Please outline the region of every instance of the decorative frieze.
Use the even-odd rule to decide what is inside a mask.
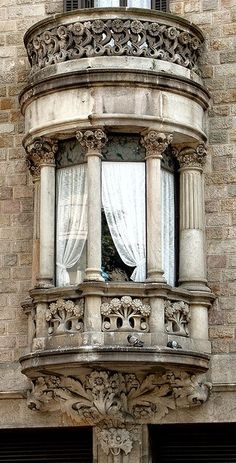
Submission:
[[[207,152],[205,144],[200,144],[196,147],[185,147],[175,153],[178,161],[179,161],[180,167],[186,167],[190,168],[193,167],[197,167],[202,168],[205,163],[206,159]]]
[[[92,150],[101,151],[103,147],[106,143],[108,139],[104,131],[100,129],[99,129],[94,130],[78,131],[76,134],[77,139],[81,145],[81,146],[87,150]]]
[[[57,335],[69,333],[71,334],[74,333],[82,332],[84,326],[83,322],[84,306],[84,300],[80,299],[77,305],[71,300],[58,299],[56,302],[50,304],[48,309],[46,312],[46,320],[48,324],[48,331],[49,335]]]
[[[160,133],[154,130],[149,130],[148,133],[141,138],[141,144],[145,147],[146,151],[146,157],[161,157],[163,153],[171,142],[173,138],[172,134],[170,134]]]
[[[185,336],[189,336],[189,329],[188,331],[189,323],[191,318],[189,305],[182,301],[174,302],[166,301],[165,306],[165,323],[166,331],[170,334]]]
[[[108,423],[110,427],[120,427],[120,423],[142,423],[157,422],[172,410],[181,407],[186,408],[203,404],[209,398],[210,384],[194,374],[180,370],[174,370],[163,373],[155,373],[147,376],[108,371],[95,371],[83,377],[57,376],[42,376],[35,380],[32,392],[28,395],[28,406],[32,409],[44,411],[60,411],[65,414],[74,422],[92,425]],[[107,435],[106,440],[113,438]]]
[[[110,300],[103,302],[101,306],[102,324],[102,330],[116,332],[114,331],[125,332],[135,331],[138,332],[149,332],[149,317],[151,312],[151,308],[149,304],[148,305],[149,300],[133,299],[129,296],[124,296],[120,298],[114,298]]]
[[[57,140],[52,139],[45,137],[37,137],[29,143],[25,145],[25,149],[27,154],[27,158],[26,158],[30,172],[35,177],[40,177],[40,167],[43,165],[55,165],[55,156],[58,148],[58,144]]]
[[[143,21],[136,19],[123,19],[118,18],[107,20],[99,19],[77,22],[47,29],[32,37],[27,45],[27,50],[33,73],[53,64],[87,57],[89,58],[97,56],[128,56],[143,57],[166,61],[180,65],[199,73],[198,61],[202,46],[200,38],[192,32],[181,29],[182,28],[163,24],[156,21]]]

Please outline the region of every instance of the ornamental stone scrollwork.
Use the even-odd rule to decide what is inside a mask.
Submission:
[[[138,431],[138,427],[134,426],[129,426],[125,428],[123,427],[113,428],[115,427],[109,428],[101,429],[97,427],[96,429],[96,433],[99,443],[107,456],[110,453],[115,456],[120,455],[121,452],[124,452],[126,456],[130,453],[133,447],[133,443],[136,441],[140,441],[140,439]]]
[[[88,150],[92,150],[101,152],[101,151],[103,147],[107,142],[107,137],[104,131],[100,129],[99,129],[94,130],[79,131],[76,133],[76,137],[79,142],[84,149]]]
[[[206,145],[204,144],[200,144],[196,147],[186,147],[182,148],[179,152],[177,150],[176,153],[176,157],[179,162],[181,168],[184,167],[189,167],[187,168],[195,167],[202,168],[205,163],[207,154]]]
[[[77,305],[72,301],[68,300],[59,299],[55,302],[50,304],[46,312],[46,320],[48,324],[48,331],[49,335],[59,335],[69,333],[75,333],[82,332],[84,327],[83,322],[84,304],[84,300],[80,299]]]
[[[192,70],[199,74],[198,61],[202,47],[202,37],[189,31],[189,32],[178,27],[162,24],[157,22],[125,19],[116,18],[107,20],[97,19],[84,22],[82,21],[51,28],[33,36],[28,42],[27,47],[28,56],[32,67],[32,74],[50,65],[63,62],[87,57],[104,56],[131,56],[149,58],[171,62]]]
[[[50,165],[55,165],[55,156],[58,149],[58,144],[57,140],[52,139],[45,137],[38,137],[33,139],[30,143],[26,144],[25,148],[27,155],[26,159],[28,164],[29,169],[33,177],[37,177],[40,176],[40,168],[43,164]]]
[[[189,305],[182,301],[174,302],[166,301],[165,306],[165,323],[166,331],[170,334],[185,336],[189,336],[188,324],[189,324],[191,318]]]
[[[170,134],[160,133],[154,130],[149,130],[148,133],[141,138],[141,144],[145,147],[146,151],[146,157],[161,157],[163,152],[165,151],[168,146],[172,141],[174,135]]]
[[[101,306],[102,324],[102,331],[123,332],[128,332],[132,331],[141,332],[149,332],[149,317],[151,312],[151,308],[149,304],[148,305],[149,300],[133,299],[129,296],[124,296],[120,298],[115,298],[108,300],[103,299],[103,302]]]
[[[211,385],[199,377],[189,372],[174,370],[163,373],[157,373],[146,376],[109,371],[110,370],[100,371],[96,370],[80,378],[68,376],[43,376],[34,381],[33,389],[28,398],[28,406],[32,409],[44,411],[59,411],[77,423],[83,423],[91,425],[106,424],[110,427],[118,427],[126,422],[139,424],[140,423],[158,422],[170,411],[180,407],[187,408],[203,404],[208,398]]]

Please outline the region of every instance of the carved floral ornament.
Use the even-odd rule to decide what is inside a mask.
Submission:
[[[182,301],[174,302],[166,301],[165,306],[165,323],[166,331],[170,334],[180,335],[185,336],[189,336],[188,324],[191,318],[189,305]]]
[[[97,427],[96,430],[96,434],[99,442],[105,454],[109,456],[109,453],[116,456],[123,452],[127,455],[130,453],[133,447],[133,444],[136,440],[140,445],[140,439],[139,430],[137,426],[126,426],[126,428],[122,427],[115,428],[115,427],[101,429]]]
[[[146,156],[149,157],[161,157],[163,152],[165,151],[168,146],[172,141],[174,135],[170,134],[160,133],[154,130],[149,130],[148,133],[141,138],[141,144],[145,147],[146,151]]]
[[[26,144],[25,148],[27,155],[26,159],[31,173],[34,176],[40,176],[40,168],[43,164],[50,165],[55,165],[55,156],[58,149],[58,144],[57,140],[52,139],[45,137],[37,137],[27,144]]]
[[[198,61],[202,46],[201,40],[192,32],[181,29],[181,26],[176,27],[155,22],[116,18],[106,20],[98,19],[73,23],[49,29],[39,34],[34,35],[27,45],[27,50],[33,73],[50,65],[71,60],[80,59],[85,57],[104,56],[126,56],[145,57],[172,62],[199,73]]]
[[[84,300],[82,299],[79,300],[78,304],[75,304],[73,301],[69,300],[58,299],[56,302],[50,304],[46,312],[46,320],[48,324],[48,331],[49,335],[57,335],[69,333],[75,333],[82,332],[84,327],[83,323],[84,305]]]
[[[147,376],[114,372],[109,370],[103,371],[95,370],[83,377],[57,376],[42,376],[34,381],[33,389],[28,396],[28,404],[29,408],[43,411],[60,412],[76,423],[84,423],[90,425],[99,425],[117,428],[127,422],[136,424],[157,422],[172,410],[179,408],[187,408],[203,404],[208,398],[211,386],[202,378],[191,373],[180,370],[175,370],[153,374]]]
[[[108,140],[106,135],[104,131],[100,129],[96,129],[94,130],[79,131],[76,133],[76,137],[82,147],[86,149],[86,151],[92,150],[93,151],[97,151],[101,152],[102,148],[106,144]]]
[[[202,168],[205,163],[207,154],[206,144],[200,144],[196,147],[185,147],[180,150],[175,152],[176,157],[179,162],[181,168],[184,167],[190,167],[188,168],[195,167]]]
[[[113,331],[128,332],[132,331],[141,332],[149,332],[149,317],[151,312],[151,308],[147,300],[133,299],[129,296],[124,296],[120,298],[109,299],[102,303],[101,307],[102,323],[102,331]]]

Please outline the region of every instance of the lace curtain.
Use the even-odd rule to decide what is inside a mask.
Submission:
[[[69,270],[78,263],[82,254],[87,238],[87,186],[86,165],[82,164],[75,166],[61,169],[57,171],[57,214],[56,237],[57,249],[56,253],[57,279],[57,286],[65,286],[70,285],[70,279]]]
[[[162,239],[163,261],[164,276],[167,281],[167,283],[174,287],[175,283],[175,212],[174,189],[174,174],[167,171],[163,169],[161,177],[162,179]]]
[[[146,228],[145,205],[145,163],[119,162],[102,162],[102,202],[109,229],[116,248],[123,262],[128,266],[136,268],[131,275],[131,279],[136,282],[141,282],[145,280],[146,276]]]

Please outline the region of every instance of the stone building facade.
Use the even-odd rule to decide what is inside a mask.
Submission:
[[[113,8],[85,9],[63,14],[63,0],[0,0],[0,373],[0,428],[13,430],[73,427],[93,428],[93,460],[100,462],[159,461],[150,449],[149,438],[159,424],[173,426],[201,423],[207,424],[235,422],[236,390],[236,153],[235,145],[236,102],[236,0],[169,0],[169,12],[163,13],[146,8]],[[101,273],[102,234],[101,213],[101,164],[117,150],[117,146],[129,145],[128,164],[133,148],[145,166],[147,256],[144,264],[148,273],[137,281],[107,281],[106,269]],[[76,164],[86,166],[88,187],[87,252],[85,276],[77,269],[78,280],[58,284],[60,269],[66,270],[65,261],[55,265],[59,239],[58,170]],[[174,237],[170,234],[163,211],[167,203],[161,202],[161,181],[165,167],[175,181],[175,213],[168,209],[167,217],[173,214]],[[164,276],[163,267],[168,246],[174,256],[173,281]],[[168,235],[169,242],[163,245],[163,235]]]

